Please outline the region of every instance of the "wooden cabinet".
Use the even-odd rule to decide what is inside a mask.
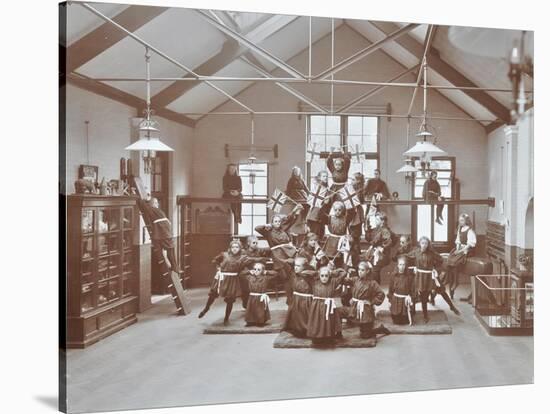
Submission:
[[[67,348],[83,348],[137,321],[136,317],[139,274],[137,245],[139,234],[138,227],[139,217],[135,198],[91,195],[72,195],[67,197],[67,332]]]

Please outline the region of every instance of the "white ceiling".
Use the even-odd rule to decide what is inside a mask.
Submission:
[[[195,68],[219,52],[227,38],[192,9],[171,8],[136,30],[135,34],[191,69]],[[282,60],[287,61],[308,47],[309,18],[283,15],[268,15],[259,13],[223,12],[215,11],[219,18],[237,25],[239,31],[249,39]],[[440,53],[441,58],[479,86],[499,88],[511,88],[507,75],[508,67],[506,60],[473,54],[463,51],[450,42],[447,34],[448,28],[443,26],[438,29],[433,45]],[[145,77],[144,47],[130,37],[126,37],[79,68],[77,72],[92,78],[129,77]],[[211,111],[227,101],[227,97],[212,88],[204,82],[190,89],[166,107],[180,113],[203,113]],[[68,9],[67,37],[69,45],[100,26],[103,21],[77,4],[72,4]],[[440,92],[469,115],[478,119],[494,119],[497,117],[475,100],[460,90],[440,90]],[[151,76],[156,77],[181,77],[187,72],[152,52],[151,63]],[[382,49],[391,57],[405,67],[410,68],[418,64],[418,58],[396,42],[387,42]],[[368,21],[346,19],[346,23],[372,43],[384,38],[385,34]],[[261,77],[258,73],[244,62],[237,60],[229,63],[214,76]],[[315,17],[312,26],[312,40],[315,42],[331,32],[331,19]],[[112,86],[141,98],[145,98],[145,85],[141,82],[105,82]],[[243,81],[215,82],[217,86],[233,96],[250,86],[251,82]],[[128,6],[124,5],[93,3],[93,7],[110,17],[114,17]],[[423,24],[408,33],[419,42],[424,43],[427,25]],[[429,83],[439,85],[451,85],[442,75],[431,70],[429,74]],[[506,107],[510,106],[510,93],[487,92]],[[152,82],[153,95],[170,85],[172,82]],[[277,66],[255,53],[256,57],[267,70],[272,71]],[[335,28],[344,23],[341,19],[335,19]],[[527,89],[532,89],[532,83],[529,79]],[[295,68],[305,72],[308,68]]]

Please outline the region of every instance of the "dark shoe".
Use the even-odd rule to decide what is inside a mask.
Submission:
[[[388,328],[383,325],[382,325],[376,329],[377,333],[379,333],[385,335],[390,335],[391,333],[391,332]]]
[[[452,307],[451,310],[453,312],[457,315],[460,315],[460,311],[455,307]]]
[[[335,334],[335,339],[343,339],[343,337],[342,332],[339,332]]]
[[[430,320],[429,317],[424,317],[424,322],[426,325],[429,321]]]
[[[465,302],[469,302],[471,303],[472,296],[471,294],[466,297],[463,297],[458,300]]]
[[[203,309],[198,315],[198,317],[199,319],[204,317],[204,316],[208,311],[207,309]]]
[[[246,322],[245,325],[245,327],[250,327],[255,325],[256,324]]]
[[[229,320],[228,319],[224,319],[224,323],[223,321],[224,326],[228,326],[229,324]]]

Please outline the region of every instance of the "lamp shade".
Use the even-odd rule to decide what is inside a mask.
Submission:
[[[126,147],[125,150],[136,151],[174,151],[172,148],[163,143],[157,138],[152,138],[142,137],[137,141]]]
[[[414,166],[409,163],[407,163],[404,165],[395,172],[400,173],[414,173],[418,172],[418,169]]]
[[[413,157],[434,156],[443,156],[447,155],[447,153],[435,145],[428,141],[418,141],[413,147],[406,151],[403,155],[407,157]]]

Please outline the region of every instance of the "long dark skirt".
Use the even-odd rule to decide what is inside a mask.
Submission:
[[[270,314],[269,307],[265,303],[260,301],[260,296],[256,296],[250,295],[248,301],[246,309],[245,318],[246,323],[253,324],[258,324],[262,325],[270,320]]]
[[[292,299],[287,312],[284,328],[284,330],[304,336],[307,334],[308,322],[309,315],[312,301],[312,297],[306,297],[295,295],[293,295]]]
[[[340,310],[335,308],[334,313],[330,314],[327,320],[326,317],[326,308],[323,300],[317,299],[313,299],[310,310],[308,320],[307,336],[314,339],[333,338],[342,331],[342,326]]]

